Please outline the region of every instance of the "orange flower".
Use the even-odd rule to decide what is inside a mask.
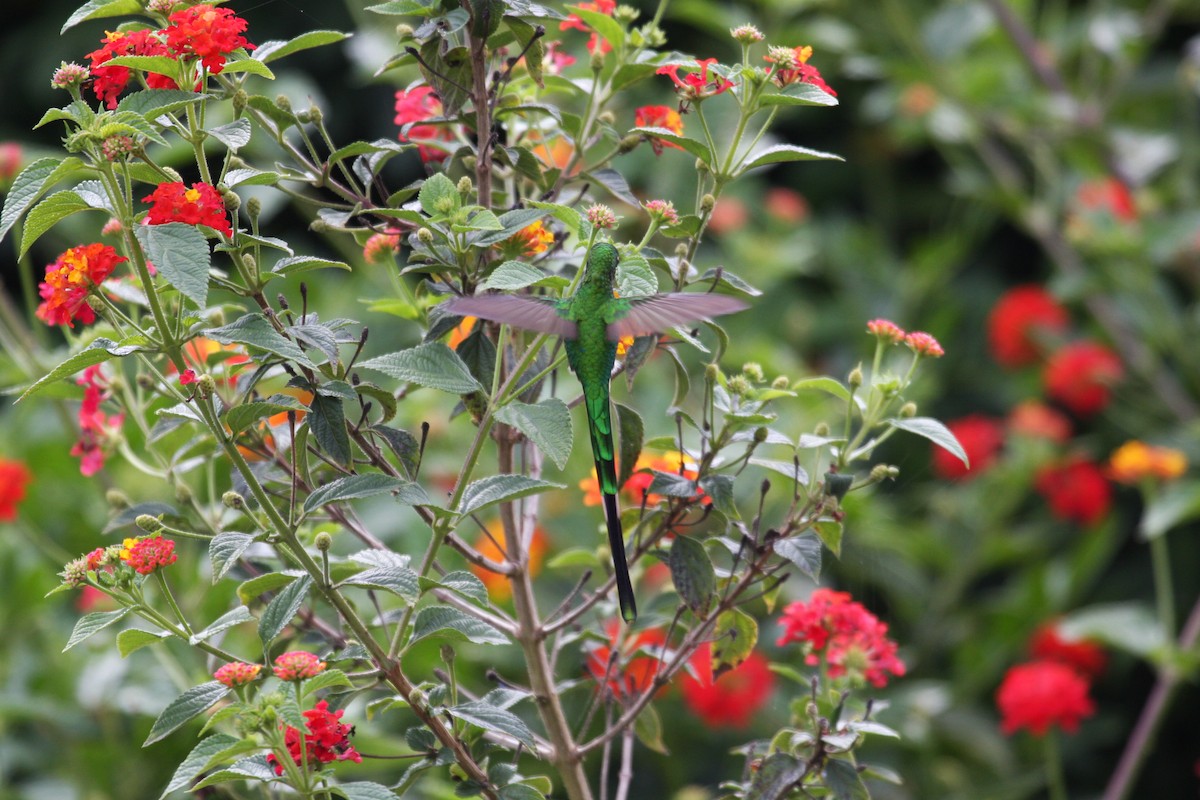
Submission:
[[[666,129],[678,135],[683,135],[683,122],[679,112],[667,106],[658,105],[638,107],[635,113],[635,127],[656,127]],[[665,146],[676,149],[683,149],[680,145],[654,137],[648,137],[655,155],[661,155]]]
[[[225,345],[202,336],[189,341],[183,345],[183,355],[188,364],[198,373],[212,374],[217,380],[232,384],[240,372],[239,365],[250,364],[250,357],[233,345]],[[166,370],[168,375],[175,374],[177,370],[174,364],[169,363]]]
[[[503,528],[499,520],[495,519],[487,527],[487,533],[481,535],[474,544],[475,549],[489,559],[499,562],[505,560],[505,554],[501,548],[501,544],[507,551],[507,544]],[[505,576],[489,570],[473,563],[469,570],[484,583],[492,600],[498,602],[506,601],[511,595],[511,585]],[[540,571],[547,547],[546,537],[540,528],[535,528],[529,547],[528,562],[528,573],[531,578],[536,576]]]
[[[1064,414],[1038,401],[1028,400],[1019,404],[1010,412],[1007,422],[1009,430],[1013,433],[1031,438],[1047,440],[1058,443],[1065,443],[1071,436],[1071,423]]]
[[[88,325],[95,320],[95,313],[87,301],[91,289],[100,284],[111,275],[117,265],[128,260],[108,245],[93,243],[72,248],[61,254],[52,264],[47,266],[44,280],[38,288],[42,302],[36,311],[36,316],[50,325],[64,325],[72,328],[74,320]]]
[[[519,231],[508,239],[506,243],[514,248],[518,255],[529,257],[545,252],[554,241],[554,234],[546,229],[543,222],[539,220]]]
[[[631,698],[643,692],[651,686],[661,664],[660,654],[666,642],[665,632],[660,628],[642,631],[622,641],[622,627],[617,621],[613,620],[605,625],[610,645],[593,645],[588,655],[586,669],[597,682],[605,681],[609,691],[618,697]]]
[[[1183,475],[1187,469],[1187,459],[1183,452],[1175,449],[1148,445],[1141,441],[1133,440],[1124,444],[1111,454],[1107,467],[1108,475],[1112,480],[1126,484],[1136,484],[1147,478],[1154,478],[1162,480],[1173,480]]]
[[[677,451],[668,451],[660,455],[640,455],[631,476],[621,489],[621,494],[627,503],[641,505],[644,494],[647,507],[654,506],[666,499],[662,495],[646,493],[654,478],[654,471],[679,474],[681,464],[683,468],[682,475],[686,478],[693,480],[697,478],[696,463],[690,457]],[[602,496],[594,472],[577,484],[584,493],[584,505],[595,506],[602,504]],[[705,493],[697,488],[697,498],[702,497]]]
[[[448,342],[448,346],[453,350],[457,350],[458,346],[471,334],[477,321],[476,317],[469,316],[463,318],[462,322],[455,328],[451,331]]]
[[[531,135],[530,139],[534,142],[531,151],[541,162],[547,168],[556,168],[560,170],[565,169],[574,152],[574,147],[568,140],[558,135],[548,140],[542,140],[539,136]],[[579,169],[580,165],[576,165],[572,171],[574,175]]]

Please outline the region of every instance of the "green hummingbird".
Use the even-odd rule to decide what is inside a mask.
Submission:
[[[625,555],[625,546],[617,498],[617,483],[610,397],[610,382],[620,339],[662,332],[673,326],[742,310],[749,304],[737,299],[717,294],[667,293],[641,297],[619,298],[614,295],[619,255],[617,249],[610,243],[596,243],[590,250],[579,287],[571,298],[558,299],[498,294],[454,298],[442,305],[448,313],[475,317],[562,337],[568,362],[582,386],[597,479],[603,497],[608,535],[622,616],[627,623],[636,619],[636,604]]]

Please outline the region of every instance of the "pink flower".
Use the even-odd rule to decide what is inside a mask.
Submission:
[[[655,73],[669,76],[677,88],[677,92],[687,100],[700,100],[721,93],[733,87],[733,83],[729,80],[716,75],[710,80],[709,71],[712,64],[718,63],[717,58],[695,59],[696,65],[700,71],[688,73],[681,78],[678,73],[682,65],[674,64],[668,64],[658,68]]]
[[[432,140],[451,141],[453,137],[450,131],[444,127],[423,123],[443,115],[443,106],[430,86],[417,86],[410,90],[398,90],[395,96],[395,123],[403,128],[397,138],[402,142],[409,142],[415,140]],[[419,143],[417,147],[420,158],[425,163],[442,161],[448,155],[444,148],[435,144]]]
[[[137,572],[144,575],[176,562],[177,556],[174,552],[175,542],[160,535],[154,535],[139,539],[128,549],[128,553],[124,558],[125,562]]]
[[[867,331],[871,334],[886,342],[893,344],[897,344],[905,339],[906,333],[897,325],[889,320],[880,318],[867,322]]]
[[[932,335],[920,331],[909,333],[905,336],[905,342],[918,356],[939,357],[944,356],[944,350],[937,340]]]
[[[248,684],[254,681],[262,669],[261,665],[242,662],[230,662],[219,668],[214,674],[214,678],[219,682],[231,688]]]
[[[301,680],[313,677],[326,669],[326,663],[319,660],[316,655],[305,651],[292,651],[280,655],[273,661],[273,672],[279,679],[287,681]]]
[[[896,654],[899,646],[887,637],[888,626],[881,622],[862,605],[853,601],[848,593],[819,588],[811,596],[808,602],[793,602],[786,607],[780,620],[785,632],[777,640],[778,647],[797,642],[804,647],[806,664],[816,666],[824,662],[830,679],[845,675],[855,682],[864,680],[877,687],[886,686],[888,675],[903,676],[907,670]]]

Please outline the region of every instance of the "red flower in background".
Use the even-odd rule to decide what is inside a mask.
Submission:
[[[1076,195],[1076,201],[1083,210],[1105,212],[1121,222],[1132,222],[1137,220],[1137,213],[1133,197],[1128,187],[1123,182],[1110,177],[1085,182],[1079,186]]]
[[[79,412],[80,437],[69,453],[81,458],[80,471],[84,476],[92,476],[102,468],[105,456],[105,446],[119,430],[123,422],[123,414],[108,416],[101,408],[101,404],[111,397],[110,385],[102,365],[94,365],[85,369],[75,383],[85,387],[83,400]]]
[[[608,690],[618,697],[630,698],[643,692],[650,687],[661,665],[659,654],[666,643],[666,633],[660,628],[644,630],[622,641],[622,626],[615,620],[608,622],[605,628],[610,640],[610,645],[594,645],[587,656],[586,669],[598,683],[607,680]]]
[[[128,260],[110,246],[98,243],[73,247],[61,254],[46,270],[44,280],[39,286],[39,295],[43,299],[36,312],[36,316],[50,325],[65,325],[73,328],[73,321],[89,324],[95,321],[95,312],[87,302],[87,298],[92,288],[100,284],[111,275],[117,265]]]
[[[774,187],[767,190],[763,204],[768,214],[779,221],[790,224],[799,224],[809,217],[809,204],[803,196],[794,190],[783,187]]]
[[[597,52],[606,53],[611,52],[611,45],[596,33],[577,14],[571,13],[560,25],[560,30],[566,30],[573,29],[591,33],[587,47],[588,51],[593,54]],[[596,12],[610,16],[614,14],[617,5],[616,0],[596,0],[596,2],[587,2],[579,3],[578,7],[583,10]]]
[[[744,729],[766,702],[774,688],[774,674],[770,671],[767,659],[757,651],[753,651],[740,665],[723,673],[715,679],[694,676],[685,673],[680,685],[686,705],[706,724],[714,728],[726,726]],[[695,654],[707,662],[711,662],[711,644],[705,643]]]
[[[1089,416],[1103,409],[1109,403],[1112,385],[1123,376],[1123,367],[1118,357],[1109,349],[1097,343],[1089,341],[1081,341],[1066,345],[1053,354],[1043,370],[1043,381],[1047,395],[1080,416]]]
[[[397,90],[395,97],[395,123],[402,127],[398,140],[405,143],[415,140],[438,140],[449,141],[453,138],[450,131],[440,126],[420,124],[428,120],[442,116],[443,106],[430,86],[418,86],[408,90]],[[443,148],[428,144],[417,144],[418,153],[423,163],[439,162],[445,158],[447,153]],[[410,126],[405,131],[404,126]]]
[[[896,655],[898,645],[886,636],[889,628],[859,603],[853,601],[848,593],[819,588],[813,592],[808,602],[793,602],[786,607],[780,620],[785,632],[777,640],[778,647],[797,642],[805,647],[805,663],[815,666],[825,662],[829,677],[835,678],[846,675],[855,680],[865,680],[878,688],[887,685],[888,675],[903,676],[907,669]]]
[[[988,338],[992,354],[996,361],[1005,367],[1018,367],[1037,361],[1040,353],[1037,338],[1039,333],[1057,333],[1066,329],[1069,320],[1067,312],[1052,295],[1036,284],[1015,287],[1002,295],[989,315],[987,324]]]
[[[1112,491],[1103,471],[1099,466],[1080,457],[1075,457],[1060,464],[1044,468],[1039,471],[1035,479],[1035,489],[1046,499],[1054,516],[1066,521],[1072,521],[1086,526],[1097,522],[1106,516],[1110,508]]]
[[[302,748],[300,730],[289,726],[285,729],[285,741],[289,754],[297,766],[306,765],[310,768],[335,761],[352,761],[360,764],[363,758],[354,748],[348,739],[354,728],[340,721],[344,710],[329,712],[327,701],[322,700],[312,709],[303,712],[308,731]],[[269,754],[266,759],[273,767],[277,775],[283,775],[285,769],[274,754]]]
[[[1010,432],[1032,438],[1040,438],[1059,443],[1067,442],[1072,432],[1070,420],[1062,413],[1040,402],[1031,400],[1022,402],[1011,410],[1007,422]]]
[[[90,70],[93,81],[92,86],[97,98],[104,101],[108,109],[116,109],[117,98],[126,87],[132,74],[130,68],[122,66],[103,66],[111,59],[122,56],[170,56],[171,52],[159,37],[157,31],[146,30],[119,32],[108,32],[100,48],[86,55],[91,61]],[[178,88],[173,80],[161,74],[150,72],[145,74],[147,84],[151,89]]]
[[[723,235],[743,228],[749,219],[749,211],[745,203],[737,197],[730,195],[717,199],[709,219],[707,230],[715,235]]]
[[[194,182],[189,190],[182,182],[162,183],[150,194],[143,198],[143,202],[153,203],[146,217],[147,223],[153,225],[175,222],[197,225],[204,225],[219,231],[228,236],[232,236],[232,229],[222,197],[215,187],[203,182]]]
[[[1039,627],[1030,640],[1029,648],[1032,656],[1037,660],[1061,663],[1071,667],[1083,676],[1090,679],[1097,677],[1102,673],[1107,660],[1106,654],[1099,644],[1085,639],[1069,640],[1062,638],[1055,623],[1050,621]]]
[[[32,478],[31,473],[22,462],[0,458],[0,521],[11,521],[16,518],[18,504],[24,499],[27,487]]]
[[[935,474],[946,480],[961,480],[976,477],[990,467],[1004,442],[1004,428],[999,420],[979,414],[974,414],[945,423],[948,429],[953,433],[967,454],[970,463],[969,467],[946,449],[935,445],[932,450],[932,464]]]
[[[656,127],[666,129],[678,135],[683,135],[683,123],[680,114],[674,109],[667,106],[640,106],[635,112],[635,127]],[[655,155],[661,155],[665,147],[683,150],[680,145],[651,136],[647,136]]]
[[[1005,734],[1011,734],[1024,727],[1036,736],[1042,736],[1055,724],[1068,733],[1076,732],[1081,720],[1095,713],[1094,704],[1088,695],[1089,687],[1088,681],[1068,665],[1050,661],[1036,661],[1012,667],[1006,674],[996,694],[996,702],[1002,718],[1001,729]]]
[[[168,18],[170,25],[163,31],[167,45],[176,56],[196,56],[210,73],[217,74],[223,70],[228,55],[239,48],[250,50],[256,48],[241,35],[248,25],[247,21],[236,16],[232,10],[203,4],[172,13]]]

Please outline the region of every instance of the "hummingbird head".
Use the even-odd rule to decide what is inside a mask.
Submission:
[[[589,253],[585,270],[585,280],[599,281],[609,286],[615,285],[616,273],[619,257],[617,249],[611,244],[606,242],[593,245]]]

